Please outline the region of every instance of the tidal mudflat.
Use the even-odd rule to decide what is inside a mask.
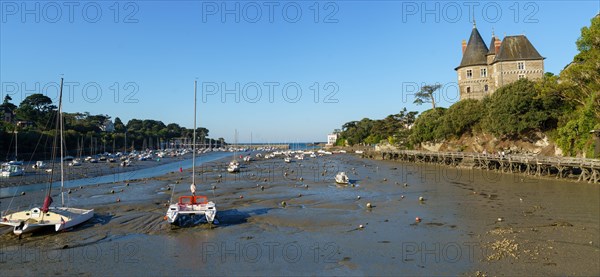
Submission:
[[[198,190],[217,203],[219,224],[211,227],[207,223],[187,228],[173,228],[163,220],[169,199],[188,193],[192,170],[174,171],[162,176],[73,188],[67,198],[74,206],[95,208],[96,216],[83,226],[61,233],[45,232],[26,235],[19,241],[6,227],[0,237],[0,264],[4,275],[341,275],[556,275],[600,275],[600,187],[592,184],[566,182],[484,171],[362,159],[349,153],[285,162],[280,158],[244,163],[239,174],[227,173],[225,169],[230,157],[197,167]],[[35,191],[14,198],[11,208],[41,201],[43,192]],[[339,170],[347,172],[353,185],[339,186],[332,181]],[[4,211],[12,199],[2,198],[0,205]]]

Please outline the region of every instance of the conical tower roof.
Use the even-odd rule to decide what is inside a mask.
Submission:
[[[466,49],[464,53],[460,65],[454,70],[457,70],[463,67],[478,65],[487,65],[486,54],[488,53],[488,49],[476,27],[474,24]]]
[[[498,54],[495,51],[495,43],[498,39],[494,36],[492,36],[492,38],[489,45],[490,45],[489,52],[488,50],[487,55],[491,55]]]

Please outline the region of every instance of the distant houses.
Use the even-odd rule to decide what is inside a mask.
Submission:
[[[100,126],[101,131],[105,132],[109,132],[110,133],[115,131],[115,127],[113,122],[109,119],[106,119]]]

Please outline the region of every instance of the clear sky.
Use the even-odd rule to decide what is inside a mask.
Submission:
[[[154,119],[191,128],[193,123],[193,83],[198,80],[198,125],[209,128],[211,137],[222,137],[233,142],[234,130],[238,130],[240,143],[248,141],[252,132],[254,142],[278,142],[325,141],[327,133],[349,121],[367,118],[378,119],[403,109],[425,111],[430,105],[415,106],[411,95],[422,84],[441,83],[440,105],[448,107],[458,99],[455,68],[461,60],[461,41],[470,35],[473,15],[483,39],[489,44],[493,29],[498,36],[525,34],[545,58],[545,71],[557,73],[577,54],[575,43],[583,26],[589,26],[590,20],[600,9],[600,0],[586,1],[289,1],[155,1],[121,2],[110,1],[80,2],[1,1],[0,42],[0,78],[2,97],[9,93],[16,105],[29,94],[41,92],[56,100],[56,85],[62,75],[67,83],[64,109],[68,112],[82,111],[119,117],[125,122],[131,119]]]

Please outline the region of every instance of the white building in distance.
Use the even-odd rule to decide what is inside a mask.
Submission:
[[[335,145],[336,142],[338,138],[338,134],[336,133],[332,133],[334,134],[329,134],[327,137],[327,146],[331,146]]]

